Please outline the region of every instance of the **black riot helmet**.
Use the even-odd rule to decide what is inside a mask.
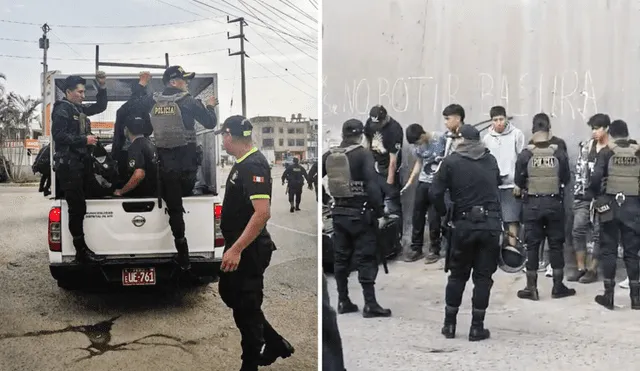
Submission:
[[[507,273],[516,273],[520,272],[525,268],[526,260],[526,247],[519,238],[516,237],[516,246],[510,246],[508,242],[509,237],[508,232],[504,232],[500,246],[501,246],[499,257],[498,266],[501,270]]]
[[[293,163],[294,165],[299,163],[299,159],[296,157],[293,158]]]

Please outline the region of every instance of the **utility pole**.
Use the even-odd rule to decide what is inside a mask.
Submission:
[[[43,69],[42,92],[42,118],[41,123],[46,135],[46,129],[44,126],[46,121],[45,112],[45,105],[46,83],[48,70],[47,57],[47,53],[49,46],[49,40],[47,37],[48,32],[50,31],[50,27],[45,23],[41,28],[43,32],[43,36],[39,40],[39,45],[40,49],[43,49]],[[33,132],[30,128],[30,138],[33,139]]]
[[[247,116],[246,109],[246,90],[245,67],[245,57],[249,58],[245,51],[244,46],[244,42],[247,41],[244,34],[244,26],[248,26],[243,17],[237,18],[232,20],[231,21],[227,15],[227,23],[239,23],[240,33],[231,37],[227,31],[227,39],[240,39],[240,51],[238,52],[231,53],[230,49],[228,49],[228,55],[231,56],[241,55],[241,84],[242,106],[242,114],[245,118]]]

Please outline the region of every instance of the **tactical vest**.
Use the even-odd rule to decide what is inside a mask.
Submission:
[[[334,198],[351,198],[357,196],[367,196],[363,181],[353,181],[351,178],[351,170],[349,160],[347,154],[355,149],[363,147],[359,144],[343,148],[334,148],[329,150],[330,153],[326,160],[325,166],[327,173],[329,191]]]
[[[177,103],[184,98],[190,93],[184,92],[180,93],[168,96],[157,93],[154,94],[155,105],[152,108],[150,116],[153,129],[153,134],[156,147],[168,149],[184,146],[190,143],[196,143],[195,125],[191,131],[184,127],[181,111]]]
[[[630,144],[629,147],[623,148],[615,144],[610,147],[614,153],[608,163],[608,176],[604,193],[612,195],[622,193],[627,196],[636,196],[640,195],[639,183],[640,175],[640,159],[635,155],[640,147],[635,144]]]
[[[558,159],[553,155],[557,149],[557,145],[553,144],[546,148],[541,148],[531,144],[527,147],[533,154],[527,165],[528,173],[528,182],[527,189],[529,194],[534,195],[549,195],[558,194],[560,191],[559,166]]]
[[[73,119],[79,121],[79,135],[86,135],[91,133],[90,122],[88,116],[84,113],[80,111],[76,105],[66,100],[61,101],[69,105],[74,109],[74,113],[77,114],[77,119],[74,115]]]

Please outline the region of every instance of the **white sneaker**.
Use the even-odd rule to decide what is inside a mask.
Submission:
[[[629,289],[629,281],[628,277],[618,285],[620,286],[618,287],[625,289]]]
[[[553,270],[550,264],[549,264],[546,269],[545,276],[548,277],[552,277],[553,275]]]

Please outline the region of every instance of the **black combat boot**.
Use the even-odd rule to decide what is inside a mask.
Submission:
[[[597,295],[595,298],[596,303],[601,305],[610,310],[614,310],[614,296],[615,280],[606,279],[603,281],[604,285],[604,295]]]
[[[357,305],[351,302],[352,301],[348,298],[345,300],[340,300],[338,303],[338,313],[341,314],[353,313],[358,311],[359,309]]]
[[[634,310],[640,310],[640,282],[636,281],[630,281],[629,283],[630,287],[631,309]]]
[[[344,314],[357,312],[359,310],[358,306],[353,303],[352,302],[349,297],[348,286],[348,279],[342,275],[339,274],[335,276],[338,294],[338,303],[337,310],[339,314]]]
[[[571,288],[566,287],[563,283],[564,275],[564,269],[553,269],[553,277],[552,298],[556,299],[568,297],[576,294],[576,290]]]
[[[294,213],[295,209],[294,204],[292,203],[290,203],[290,213]]]
[[[460,308],[447,306],[445,308],[445,315],[444,324],[441,332],[447,339],[451,339],[455,338],[458,309]]]
[[[260,355],[259,366],[268,366],[274,363],[279,357],[284,359],[290,357],[295,351],[294,347],[285,339],[281,338],[278,342],[272,343],[268,343],[264,346],[263,350]]]
[[[375,296],[374,285],[372,284],[363,284],[363,294],[365,302],[365,305],[363,309],[363,318],[386,317],[391,317],[391,310],[389,309],[382,308],[378,303]]]
[[[187,271],[191,268],[189,258],[189,253],[188,246],[186,238],[182,237],[184,238],[175,239],[175,244],[177,252],[178,253],[176,259],[175,259],[177,263],[183,271]]]
[[[301,211],[300,206],[300,202],[297,202],[296,204],[295,211]]]
[[[517,291],[517,297],[523,299],[527,299],[535,301],[539,301],[539,296],[537,288],[537,271],[526,271],[526,281],[527,279],[526,287],[522,290]]]
[[[94,252],[89,249],[85,242],[84,235],[76,237],[73,237],[73,244],[76,250],[76,261],[80,263],[99,263],[105,260],[107,258],[100,256],[96,255]]]
[[[473,308],[472,313],[472,320],[469,335],[469,341],[479,341],[484,340],[490,338],[490,331],[484,328],[484,322],[486,311]]]

